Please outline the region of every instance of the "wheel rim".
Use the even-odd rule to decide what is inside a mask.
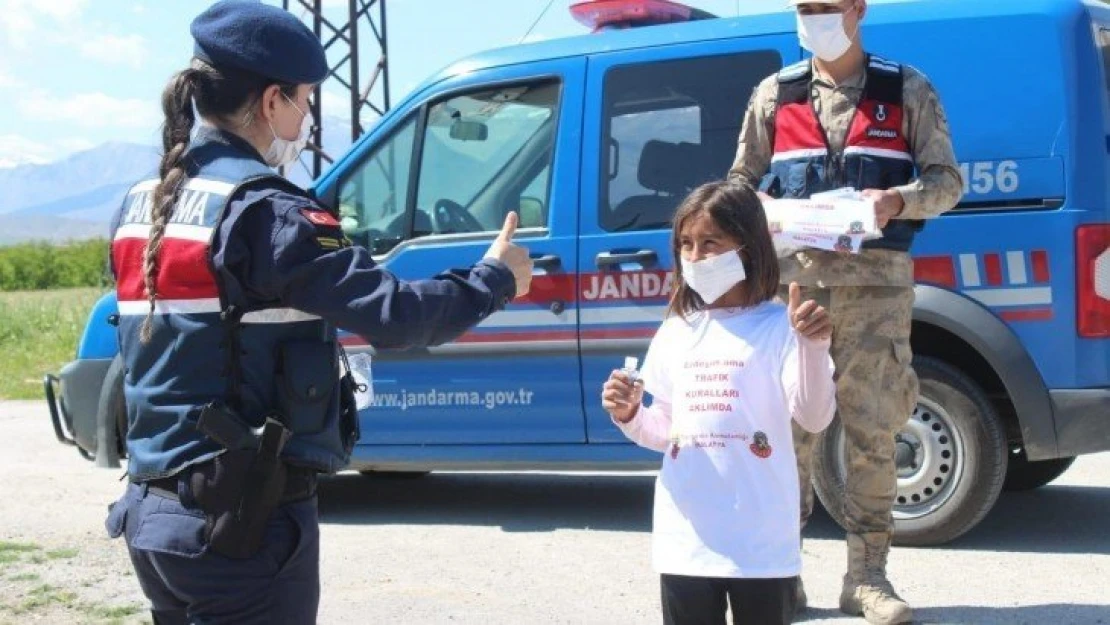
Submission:
[[[923,517],[934,512],[949,500],[960,483],[966,458],[964,438],[945,409],[928,398],[920,397],[914,411],[906,425],[896,436],[897,493],[892,516],[897,520],[909,520]],[[835,444],[837,468],[842,484],[845,480],[847,463],[844,430],[841,426],[835,430]]]

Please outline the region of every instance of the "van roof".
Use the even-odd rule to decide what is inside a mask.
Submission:
[[[452,63],[420,84],[413,95],[429,85],[459,74],[498,67],[615,51],[764,34],[791,33],[795,32],[795,16],[784,0],[742,0],[737,16],[602,32],[497,48],[469,56]],[[1085,6],[1108,7],[1104,0],[869,0],[869,15],[863,25],[881,23],[945,21],[969,17],[983,18],[992,16],[1041,15],[1052,21],[1074,18]]]

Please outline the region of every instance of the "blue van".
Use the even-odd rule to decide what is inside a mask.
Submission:
[[[731,164],[744,108],[759,80],[805,57],[796,39],[794,17],[777,2],[763,2],[742,17],[723,19],[657,0],[606,0],[607,12],[574,6],[601,33],[496,50],[459,61],[422,83],[315,182],[313,193],[338,213],[350,238],[403,278],[419,278],[480,257],[510,209],[523,217],[518,237],[533,253],[537,273],[531,293],[453,344],[427,350],[374,353],[374,404],[361,413],[363,438],[353,454],[352,470],[419,473],[440,469],[652,469],[660,457],[628,443],[599,406],[600,385],[626,355],[641,355],[662,319],[670,289],[669,217],[680,199],[698,183],[724,176]],[[898,440],[897,542],[936,545],[960,536],[983,518],[1003,489],[1034,489],[1058,477],[1078,455],[1110,449],[1110,41],[1110,6],[1094,0],[931,0],[872,5],[863,28],[868,49],[923,70],[942,95],[967,188],[959,207],[928,225],[913,247],[918,285],[912,341],[922,389],[918,406]],[[58,437],[111,464],[122,450],[114,350],[110,295],[91,315],[77,360],[62,371],[60,401],[53,401],[58,378],[46,380]],[[821,501],[837,517],[845,463],[841,428],[834,422],[819,448],[815,483]],[[670,23],[631,28],[644,8]],[[349,353],[373,350],[356,335],[343,336]]]

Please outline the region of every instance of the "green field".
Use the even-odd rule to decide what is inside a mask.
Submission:
[[[74,359],[77,343],[93,303],[106,291],[97,287],[40,291],[0,292],[0,399],[36,399],[42,397],[42,377],[45,372],[57,372],[62,365]]]

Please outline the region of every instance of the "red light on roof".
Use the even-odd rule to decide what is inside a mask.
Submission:
[[[570,5],[570,10],[574,18],[579,22],[591,28],[593,32],[614,28],[627,28],[637,26],[696,20],[715,17],[710,13],[668,0],[587,0]]]

